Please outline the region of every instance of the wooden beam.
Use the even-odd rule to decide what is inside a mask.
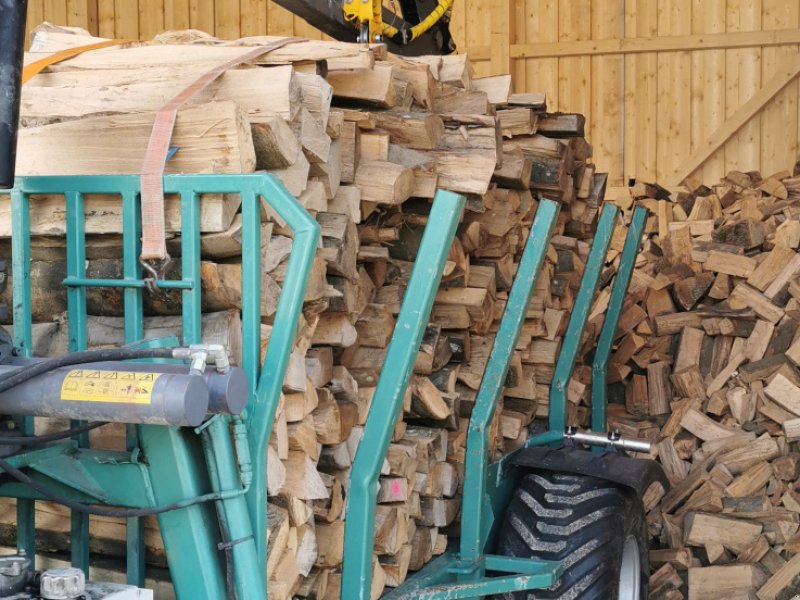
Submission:
[[[667,183],[668,186],[680,186],[683,180],[697,170],[702,164],[770,101],[800,75],[800,59],[794,58],[782,62],[777,69],[775,74],[752,98],[745,103],[708,138],[699,144],[696,150],[675,170]]]
[[[511,58],[543,58],[660,52],[664,52],[761,47],[787,45],[800,43],[800,29],[783,29],[779,30],[735,32],[669,36],[577,41],[568,43],[511,44]],[[474,59],[474,53],[482,57],[484,53],[489,54],[491,49],[478,47],[468,49],[468,54]]]

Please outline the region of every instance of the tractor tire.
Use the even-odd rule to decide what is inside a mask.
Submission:
[[[646,600],[648,579],[648,539],[643,504],[634,492],[604,480],[578,475],[537,472],[525,476],[512,497],[499,533],[498,554],[522,558],[563,561],[564,573],[551,589],[507,593],[496,598],[506,600]]]

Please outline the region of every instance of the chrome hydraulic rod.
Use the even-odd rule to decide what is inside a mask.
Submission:
[[[576,443],[593,446],[612,446],[635,452],[647,453],[651,452],[652,447],[650,442],[643,440],[635,440],[622,438],[617,431],[612,431],[605,435],[587,431],[581,431],[574,427],[569,427],[565,430],[564,437],[571,440]]]

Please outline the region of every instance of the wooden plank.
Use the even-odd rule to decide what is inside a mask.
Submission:
[[[726,53],[726,114],[729,118],[737,112],[737,108],[745,103],[758,93],[761,85],[761,48],[731,50]],[[760,153],[760,119],[752,119],[742,125],[726,144],[725,150],[726,162],[725,171],[738,170],[745,172],[756,166]],[[762,0],[751,0],[740,3],[727,12],[727,26],[729,31],[756,31],[761,30]]]
[[[248,36],[267,35],[268,31],[267,26],[268,8],[268,4],[267,0],[240,0],[240,35],[244,37]]]
[[[592,86],[591,57],[579,56],[559,59],[559,88],[557,110],[565,112],[581,112],[591,123],[591,92]],[[591,16],[592,0],[573,0],[565,3],[559,3],[558,9],[559,27],[559,41],[564,45],[570,45],[575,42],[591,40]]]
[[[700,167],[704,161],[727,142],[771,100],[782,90],[795,80],[800,73],[800,59],[796,57],[782,62],[776,70],[776,74],[755,94],[728,117],[724,124],[715,131],[712,135],[699,145],[697,149],[670,174],[665,180],[669,186],[676,187],[680,185],[684,179]],[[726,151],[726,170],[730,167]],[[754,163],[750,163],[745,169],[751,169]]]
[[[115,13],[114,0],[98,0],[98,31],[97,33],[100,37],[113,38],[117,37],[115,30]],[[30,13],[30,1],[29,4],[29,19],[31,18]]]
[[[659,53],[658,60],[658,118],[656,122],[656,133],[658,141],[657,156],[657,178],[659,182],[667,180],[667,174],[675,170],[682,160],[691,150],[691,129],[686,123],[686,115],[691,114],[691,54],[687,52]],[[691,12],[682,2],[670,2],[659,8],[658,35],[686,35],[691,33]]]
[[[623,183],[623,136],[619,134],[624,130],[622,87],[619,83],[623,75],[623,58],[619,56],[599,56],[591,58],[591,71],[592,75],[591,92],[592,107],[591,112],[596,118],[589,120],[590,130],[587,137],[593,141],[593,160],[609,173],[609,185],[619,185]],[[623,27],[622,19],[623,15],[619,8],[619,0],[595,0],[591,5],[592,39],[601,40],[618,37]]]
[[[45,20],[44,13],[44,5],[43,0],[29,0],[28,4],[26,20],[26,48],[28,48],[32,30]],[[100,0],[111,2],[113,7],[113,0]],[[112,31],[112,35],[108,37],[113,37],[113,28]]]
[[[173,30],[188,29],[191,27],[190,12],[190,0],[165,0],[164,5],[164,26],[165,30]]]
[[[725,49],[703,50],[692,52],[691,125],[691,150],[695,151],[700,143],[707,138],[725,121]],[[725,34],[726,0],[693,0],[692,15],[692,34]],[[725,174],[724,151],[718,150],[709,157],[694,175],[701,181],[716,181]]]
[[[46,21],[56,25],[68,25],[67,8],[67,3],[63,0],[44,0],[44,17]]]
[[[639,32],[634,36],[621,39],[575,41],[569,45],[549,42],[518,44],[511,45],[511,58],[539,59],[622,54],[626,55],[643,53],[729,49],[778,46],[800,43],[800,31],[790,28],[770,31],[733,31],[709,34],[669,35],[650,37]],[[484,48],[475,45],[472,49],[475,55],[479,57],[488,51]],[[632,3],[628,0],[625,5]],[[694,0],[697,7],[698,0]]]
[[[138,0],[115,0],[115,11],[114,15],[115,19],[115,31],[116,37],[121,38],[135,40],[140,39],[138,11]]]
[[[523,22],[525,27],[526,40],[535,40],[558,44],[559,36],[559,4],[550,0],[527,0],[517,2],[518,6],[524,4],[525,10]],[[538,60],[518,60],[525,65],[525,79],[514,81],[514,88],[515,92],[532,91],[539,91],[545,93],[547,101],[551,106],[559,106],[559,61],[556,57]]]
[[[67,18],[67,25],[79,27],[96,32],[97,24],[97,10],[96,3],[89,0],[66,0]]]
[[[762,174],[767,175],[789,167],[791,162],[786,160],[788,156],[795,154],[798,146],[798,85],[793,83],[777,94],[774,100],[765,106],[761,114],[761,149],[759,165]],[[800,4],[781,0],[762,0],[763,6],[762,29],[771,31],[797,28],[800,24]],[[762,52],[762,77],[766,80],[773,76],[781,63],[798,54],[798,45],[786,45],[764,48]]]
[[[490,0],[490,40],[492,49],[490,63],[491,73],[495,75],[511,73],[510,50],[510,36],[511,6],[512,0]]]
[[[656,181],[656,137],[653,133],[653,127],[657,120],[657,74],[658,62],[656,53],[644,53],[642,54],[626,56],[624,65],[625,71],[624,87],[625,93],[624,136],[624,178],[651,181]],[[658,4],[649,0],[628,0],[625,4],[625,33],[633,37],[657,38],[658,30]]]
[[[476,76],[481,77],[496,74],[491,72],[492,49],[491,26],[488,22],[491,16],[487,14],[487,7],[483,3],[475,2],[467,2],[464,13],[465,23],[463,35],[460,39],[462,44],[471,48],[474,45],[486,46],[489,50],[481,62],[474,64],[475,72]]]
[[[141,39],[150,40],[158,34],[164,32],[164,20],[165,0],[139,0],[139,35]]]
[[[198,29],[212,35],[215,35],[215,17],[214,0],[189,0],[190,16],[190,22],[191,28]]]
[[[217,36],[223,38],[235,39],[239,37],[240,31],[240,6],[238,1],[216,1],[214,8],[215,27]]]

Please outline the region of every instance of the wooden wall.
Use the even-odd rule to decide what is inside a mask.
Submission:
[[[610,172],[614,186],[634,177],[672,186],[688,174],[710,183],[731,169],[773,171],[792,167],[799,149],[800,0],[456,0],[451,25],[460,50],[470,53],[478,76],[508,72],[513,73],[516,91],[545,91],[551,109],[581,112],[587,116],[597,165]],[[83,26],[102,36],[146,39],[164,29],[193,27],[227,37],[268,33],[320,37],[309,25],[266,0],[30,0],[30,23],[45,21]]]

